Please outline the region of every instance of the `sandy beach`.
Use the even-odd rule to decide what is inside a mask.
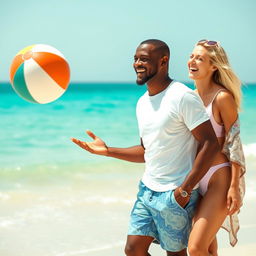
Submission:
[[[223,248],[219,250],[219,256],[255,256],[256,252],[256,244],[246,244],[244,245],[237,246],[234,248]],[[99,256],[103,254],[104,252],[104,255],[115,256],[124,255],[121,248],[109,249],[105,248],[104,250],[102,247],[102,251],[86,253],[85,254],[77,252],[77,254],[65,254],[65,256],[72,255],[89,256]],[[152,245],[150,252],[152,256],[157,255],[161,256],[162,255],[167,255],[156,245]]]

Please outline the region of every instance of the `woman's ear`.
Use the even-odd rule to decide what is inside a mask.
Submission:
[[[212,71],[216,71],[217,69],[217,67],[213,65],[212,66]]]

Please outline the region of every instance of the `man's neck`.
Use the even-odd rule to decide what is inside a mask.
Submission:
[[[154,81],[154,80],[148,82],[147,84],[147,88],[149,95],[149,96],[153,96],[161,92],[167,88],[172,81],[172,80],[168,75],[162,79],[158,79]]]

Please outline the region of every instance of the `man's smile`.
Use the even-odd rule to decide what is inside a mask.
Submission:
[[[142,73],[146,72],[146,69],[144,68],[136,68],[136,73],[139,74],[137,73]]]

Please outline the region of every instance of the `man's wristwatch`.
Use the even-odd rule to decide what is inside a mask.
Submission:
[[[179,191],[181,196],[185,198],[190,196],[192,194],[190,194],[186,191],[184,190],[180,187],[179,186]]]

